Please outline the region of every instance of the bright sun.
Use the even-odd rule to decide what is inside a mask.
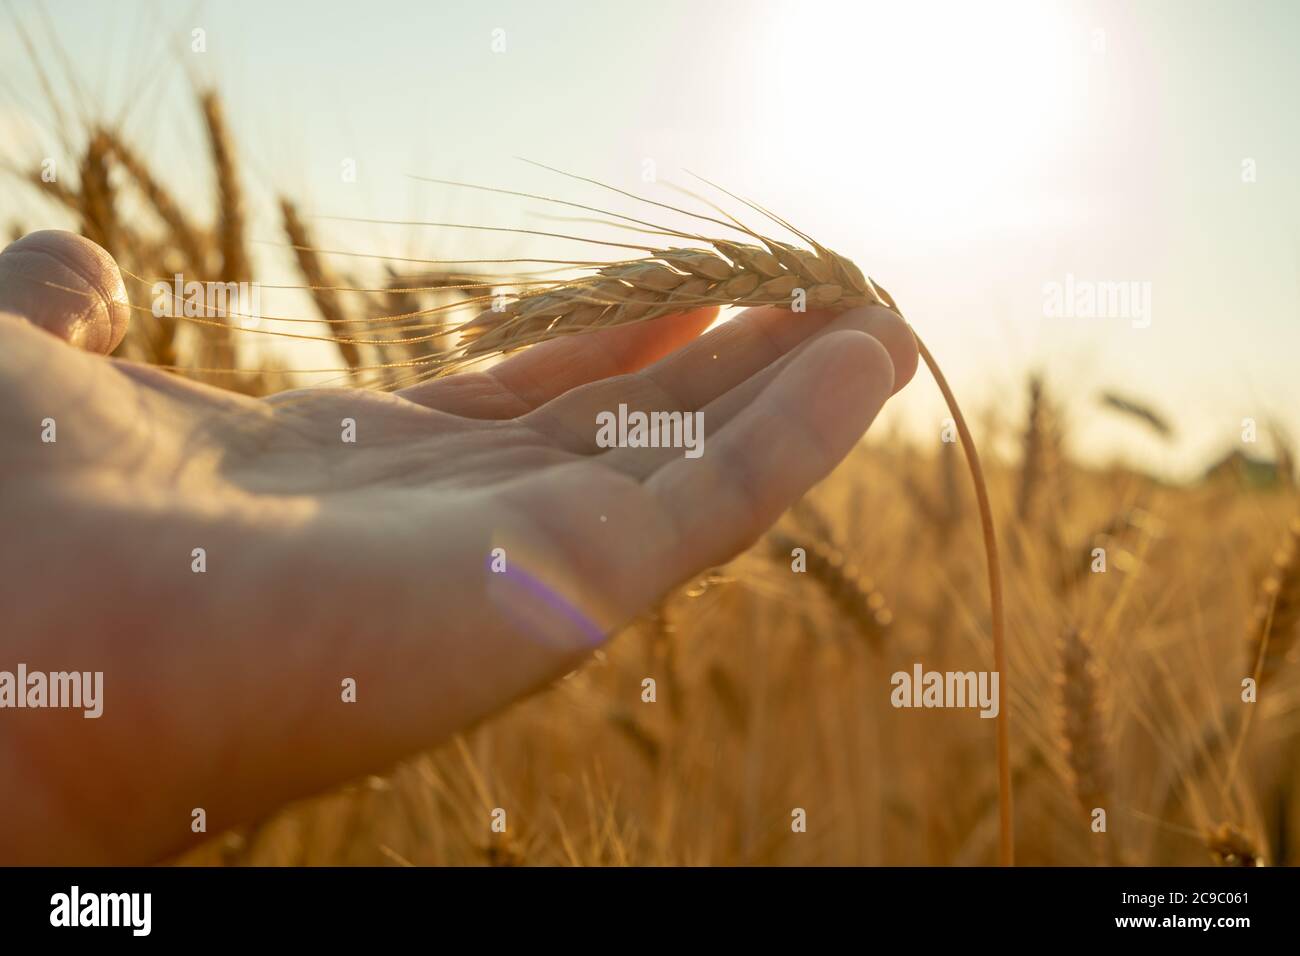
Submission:
[[[860,197],[876,222],[915,233],[949,235],[1035,214],[1015,207],[1025,179],[1041,172],[1072,123],[1078,123],[1072,79],[1075,64],[1089,42],[1086,25],[1074,22],[1058,7],[1044,3],[845,3],[825,6],[797,4],[767,22],[765,73],[776,116],[791,118],[778,139],[785,145],[769,158],[786,166],[810,165],[824,181]]]

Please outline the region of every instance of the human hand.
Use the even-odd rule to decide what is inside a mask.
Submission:
[[[172,854],[192,841],[191,810],[202,806],[213,831],[243,822],[300,796],[399,760],[441,740],[563,674],[667,590],[745,549],[852,448],[885,402],[916,371],[917,353],[909,328],[892,312],[874,307],[834,316],[756,308],[700,337],[715,315],[708,310],[547,342],[484,370],[436,379],[390,394],[341,389],[300,389],[260,401],[200,385],[149,367],[105,358],[127,330],[126,294],[112,258],[83,238],[49,231],[26,237],[0,255],[0,562],[0,670],[103,672],[103,715],[90,721],[74,710],[0,710],[0,861],[12,863],[142,863]],[[704,454],[687,459],[680,448],[598,448],[595,416],[620,406],[649,411],[703,410]],[[57,442],[41,442],[44,419],[56,422]],[[341,684],[356,681],[356,702],[343,701]],[[506,572],[493,572],[491,554],[503,549]],[[205,549],[206,571],[193,571],[195,548]],[[344,418],[355,422],[355,442],[344,442]]]

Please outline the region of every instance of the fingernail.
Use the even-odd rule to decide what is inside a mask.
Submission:
[[[107,355],[122,341],[128,326],[130,307],[122,277],[111,255],[90,240],[70,232],[46,230],[30,234],[10,244],[0,255],[0,310],[21,316],[80,349]]]

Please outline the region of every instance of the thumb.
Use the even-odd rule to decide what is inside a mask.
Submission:
[[[29,233],[0,252],[0,312],[15,313],[78,348],[103,355],[112,352],[124,337],[129,319],[129,300],[118,268],[112,256],[94,242],[68,231],[48,230]]]

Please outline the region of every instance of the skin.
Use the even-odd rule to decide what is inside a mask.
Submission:
[[[894,313],[874,307],[834,316],[755,309],[702,336],[715,314],[708,310],[546,343],[483,371],[457,374],[390,394],[312,388],[257,401],[107,356],[126,332],[130,309],[117,266],[102,249],[68,232],[30,234],[0,254],[0,603],[0,669],[104,671],[103,717],[85,720],[80,710],[0,709],[0,863],[134,864],[161,860],[203,837],[191,832],[192,808],[205,808],[209,834],[428,748],[567,673],[667,590],[743,551],[848,453],[892,394],[912,377],[918,360],[911,332]],[[595,414],[622,404],[645,410],[704,410],[705,454],[692,461],[678,449],[598,449]],[[504,548],[508,573],[488,569],[493,548]],[[56,420],[57,442],[39,440],[45,418]],[[356,420],[356,443],[341,441],[343,418]],[[344,678],[356,680],[356,703],[341,700]],[[206,549],[206,572],[192,571],[194,548]]]

